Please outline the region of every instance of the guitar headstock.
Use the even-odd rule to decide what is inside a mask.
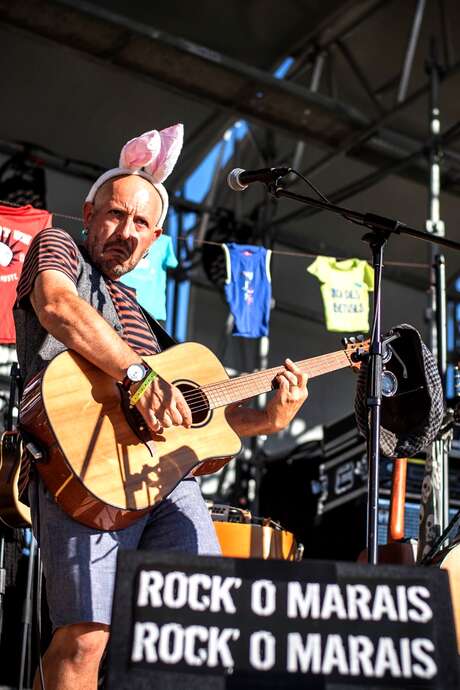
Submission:
[[[342,344],[343,344],[345,353],[349,361],[351,367],[356,370],[360,369],[363,360],[369,351],[370,340],[361,335],[342,338]]]

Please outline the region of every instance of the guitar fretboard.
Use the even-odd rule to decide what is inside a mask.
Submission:
[[[206,385],[201,389],[207,398],[211,409],[239,402],[269,391],[273,389],[275,376],[284,371],[284,366],[277,367]],[[297,362],[297,366],[311,378],[350,366],[350,361],[344,350],[331,353],[311,358]]]

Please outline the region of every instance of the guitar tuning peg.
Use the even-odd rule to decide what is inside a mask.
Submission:
[[[365,337],[363,334],[359,334],[357,337],[357,341],[360,342],[364,342],[365,338]]]
[[[343,346],[343,347],[347,347],[348,343],[348,339],[347,337],[343,337],[341,338],[341,342]]]
[[[349,343],[354,345],[356,342],[356,337],[352,336],[349,339]]]

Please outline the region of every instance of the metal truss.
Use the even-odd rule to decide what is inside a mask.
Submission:
[[[305,48],[304,54],[297,54],[298,64],[288,79],[278,80],[268,73],[241,63],[205,48],[114,14],[83,0],[30,0],[24,4],[0,0],[0,20],[73,47],[101,60],[162,83],[166,87],[210,103],[223,116],[217,128],[209,121],[196,135],[199,142],[212,130],[217,137],[228,123],[227,117],[244,117],[255,123],[292,134],[296,139],[321,145],[330,151],[315,168],[305,171],[311,175],[328,165],[339,155],[344,153],[378,166],[388,166],[421,147],[423,142],[413,141],[401,148],[401,133],[383,128],[392,118],[427,93],[428,82],[387,111],[379,105],[378,90],[373,91],[369,79],[345,42],[354,28],[384,6],[383,2],[344,3],[347,8],[358,6],[361,11],[349,24],[322,43],[315,35]],[[342,52],[367,95],[377,117],[373,119],[355,108],[319,91],[315,92],[295,81],[318,52],[330,51],[334,45]],[[419,0],[417,6],[399,82],[398,99],[405,97],[424,4]],[[420,180],[420,175],[413,176],[414,168],[424,169],[423,163],[400,169],[408,178]],[[444,82],[460,71],[460,62],[449,65],[444,74]],[[450,183],[447,172],[447,189],[457,194],[456,184]],[[445,54],[449,53],[447,38],[444,36]],[[398,157],[393,151],[398,147]]]

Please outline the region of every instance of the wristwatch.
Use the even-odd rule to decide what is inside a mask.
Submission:
[[[129,391],[131,386],[135,383],[139,383],[145,378],[149,371],[149,368],[143,363],[135,363],[130,365],[127,369],[126,375],[122,382],[122,388],[127,391]]]

